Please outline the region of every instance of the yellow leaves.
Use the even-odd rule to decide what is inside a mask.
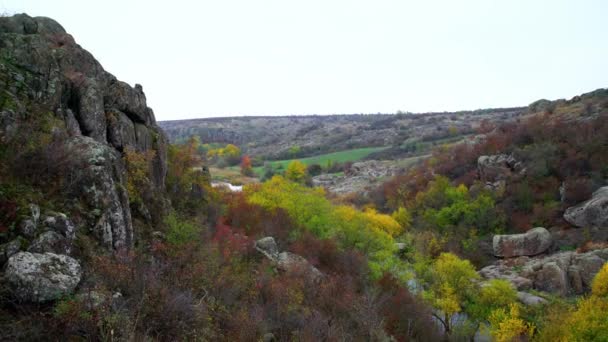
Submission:
[[[236,157],[240,156],[241,152],[240,148],[232,144],[228,144],[223,150],[221,155],[223,156],[227,156]]]
[[[462,296],[474,286],[474,280],[479,279],[479,276],[475,270],[474,266],[470,262],[469,260],[460,259],[455,255],[451,253],[442,253],[435,262],[434,269],[437,279],[441,283],[448,283],[458,294]]]
[[[404,231],[410,228],[412,221],[412,217],[410,213],[407,209],[403,207],[399,207],[397,210],[392,213],[391,217],[400,224],[402,228]]]
[[[492,279],[480,289],[479,297],[479,301],[482,305],[487,306],[507,306],[516,302],[517,298],[517,294],[511,283],[505,280],[499,279]]]
[[[595,277],[592,284],[592,293],[590,297],[583,299],[578,302],[577,308],[568,318],[565,323],[568,334],[565,340],[570,341],[608,341],[608,262],[601,269]]]
[[[141,201],[141,192],[150,184],[149,175],[151,162],[155,156],[155,150],[148,150],[144,152],[139,152],[130,147],[126,147],[124,153],[123,159],[125,163],[127,171],[127,190],[130,201],[134,202]]]
[[[511,304],[508,311],[503,308],[495,310],[490,314],[489,321],[491,325],[490,332],[496,341],[501,342],[508,342],[520,340],[520,338],[531,337],[534,332],[535,326],[524,321],[520,316],[519,306],[515,304]]]
[[[566,323],[568,334],[566,341],[608,341],[608,300],[594,295],[590,297],[579,301],[577,309],[567,320]]]
[[[238,157],[242,154],[240,148],[235,145],[231,144],[227,144],[224,148],[211,149],[207,151],[207,156],[210,160],[211,159],[215,157]]]
[[[368,221],[371,229],[384,231],[393,237],[400,235],[403,231],[403,228],[395,219],[388,215],[378,213],[375,209],[368,208],[363,212]]]
[[[592,295],[600,297],[608,297],[608,263],[605,263],[595,277],[592,284]]]
[[[445,314],[450,316],[461,311],[460,301],[453,288],[449,284],[445,283],[441,285],[440,289],[436,295],[435,306]]]
[[[399,260],[395,255],[395,242],[391,235],[400,233],[402,228],[394,219],[387,215],[377,213],[374,209],[363,212],[349,206],[335,206],[326,198],[323,189],[312,189],[290,181],[280,176],[276,176],[259,186],[246,186],[244,192],[249,202],[270,209],[283,209],[298,226],[305,229],[320,238],[335,238],[343,248],[354,248],[368,255],[373,276],[380,277],[386,271],[400,269]]]
[[[303,183],[306,178],[306,165],[298,160],[294,160],[288,164],[287,168],[285,172],[285,177],[290,180],[299,183]]]

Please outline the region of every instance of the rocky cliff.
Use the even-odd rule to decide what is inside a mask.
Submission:
[[[59,24],[51,19],[20,14],[0,19],[0,142],[4,147],[4,155],[13,155],[12,162],[24,162],[19,168],[36,170],[37,183],[48,185],[52,179],[39,179],[49,176],[52,172],[41,173],[42,167],[55,170],[61,177],[61,190],[68,195],[62,209],[77,212],[74,218],[77,228],[92,232],[101,244],[110,249],[132,246],[133,242],[133,227],[130,201],[127,189],[127,171],[123,155],[127,148],[140,152],[153,151],[153,159],[149,162],[150,193],[164,190],[166,171],[166,138],[156,123],[153,111],[146,105],[146,98],[141,85],[131,86],[108,73],[90,53],[77,44],[72,36]],[[53,150],[45,153],[46,159],[35,154],[27,155],[28,145],[35,140],[33,136],[43,131],[47,133],[46,139],[38,139],[43,145],[54,146]],[[34,238],[43,229],[34,225],[31,219],[21,224],[22,229],[13,233],[24,235],[23,230],[29,230]],[[44,163],[36,163],[37,159],[44,159]]]

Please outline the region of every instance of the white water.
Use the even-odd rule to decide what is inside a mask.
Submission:
[[[241,192],[243,188],[243,187],[241,184],[240,186],[232,185],[231,183],[218,181],[214,181],[212,182],[211,183],[212,187],[225,187],[229,189],[230,191],[235,192]]]

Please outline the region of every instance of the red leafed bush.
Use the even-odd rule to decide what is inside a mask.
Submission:
[[[303,256],[315,266],[327,273],[346,274],[354,278],[360,277],[366,270],[366,264],[364,258],[360,253],[353,251],[340,251],[335,241],[327,239],[322,240],[315,237],[311,233],[306,233],[289,247],[290,252]]]
[[[274,237],[280,247],[284,247],[290,230],[296,226],[284,210],[278,209],[271,211],[257,205],[248,203],[243,193],[233,193],[228,195],[227,201],[228,205],[227,213],[224,219],[225,224],[242,230],[248,236],[253,239],[269,236]]]
[[[225,223],[225,218],[220,218],[217,222],[212,240],[218,247],[220,252],[225,259],[231,259],[232,256],[240,255],[244,255],[251,252],[253,249],[253,240],[238,230],[230,226]]]
[[[389,334],[399,341],[434,341],[441,340],[437,327],[433,321],[430,309],[421,302],[420,299],[411,294],[409,290],[401,285],[390,274],[385,274],[378,282],[383,294],[388,297],[383,303],[380,310],[385,322],[385,328]]]

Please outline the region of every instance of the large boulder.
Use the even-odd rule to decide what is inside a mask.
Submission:
[[[479,157],[477,162],[478,166],[478,171],[480,179],[485,182],[492,183],[503,180],[503,181],[508,179],[515,175],[526,173],[523,163],[515,159],[512,155],[502,154],[498,154],[496,155],[484,155]]]
[[[79,262],[68,256],[50,253],[38,254],[40,253],[20,252],[11,257],[7,263],[5,271],[5,277],[15,298],[22,301],[35,302],[39,303],[58,299],[73,292],[80,281],[81,277],[81,268]]]
[[[255,246],[256,250],[257,250],[268,258],[272,260],[277,260],[279,255],[279,250],[277,245],[273,237],[265,237],[260,239],[255,242]]]
[[[531,256],[540,254],[548,250],[552,243],[552,237],[549,231],[541,226],[528,231],[524,234],[496,235],[493,238],[493,245],[494,255],[498,257],[503,257],[507,258],[519,256]]]
[[[566,209],[564,215],[564,219],[575,226],[580,227],[608,227],[608,186],[599,189],[593,193],[592,198],[578,205]]]
[[[548,301],[547,300],[543,298],[526,292],[518,291],[517,293],[517,297],[520,302],[527,306],[536,306],[548,303]]]
[[[277,268],[287,273],[304,273],[310,276],[313,280],[317,280],[323,277],[323,274],[315,267],[311,264],[306,259],[299,255],[289,252],[283,252],[278,255],[277,262]]]
[[[21,250],[23,244],[21,240],[22,239],[17,238],[7,243],[0,245],[0,266],[4,265],[5,262],[13,255],[17,253]]]
[[[315,267],[302,256],[289,252],[279,252],[279,249],[273,237],[265,237],[255,241],[255,249],[258,251],[272,262],[277,268],[279,270],[286,273],[304,274],[314,281],[318,281],[323,277],[323,273]]]
[[[543,265],[541,269],[536,274],[534,282],[534,287],[539,290],[562,295],[568,294],[569,286],[567,274],[565,270],[560,267],[556,262],[550,262]]]

